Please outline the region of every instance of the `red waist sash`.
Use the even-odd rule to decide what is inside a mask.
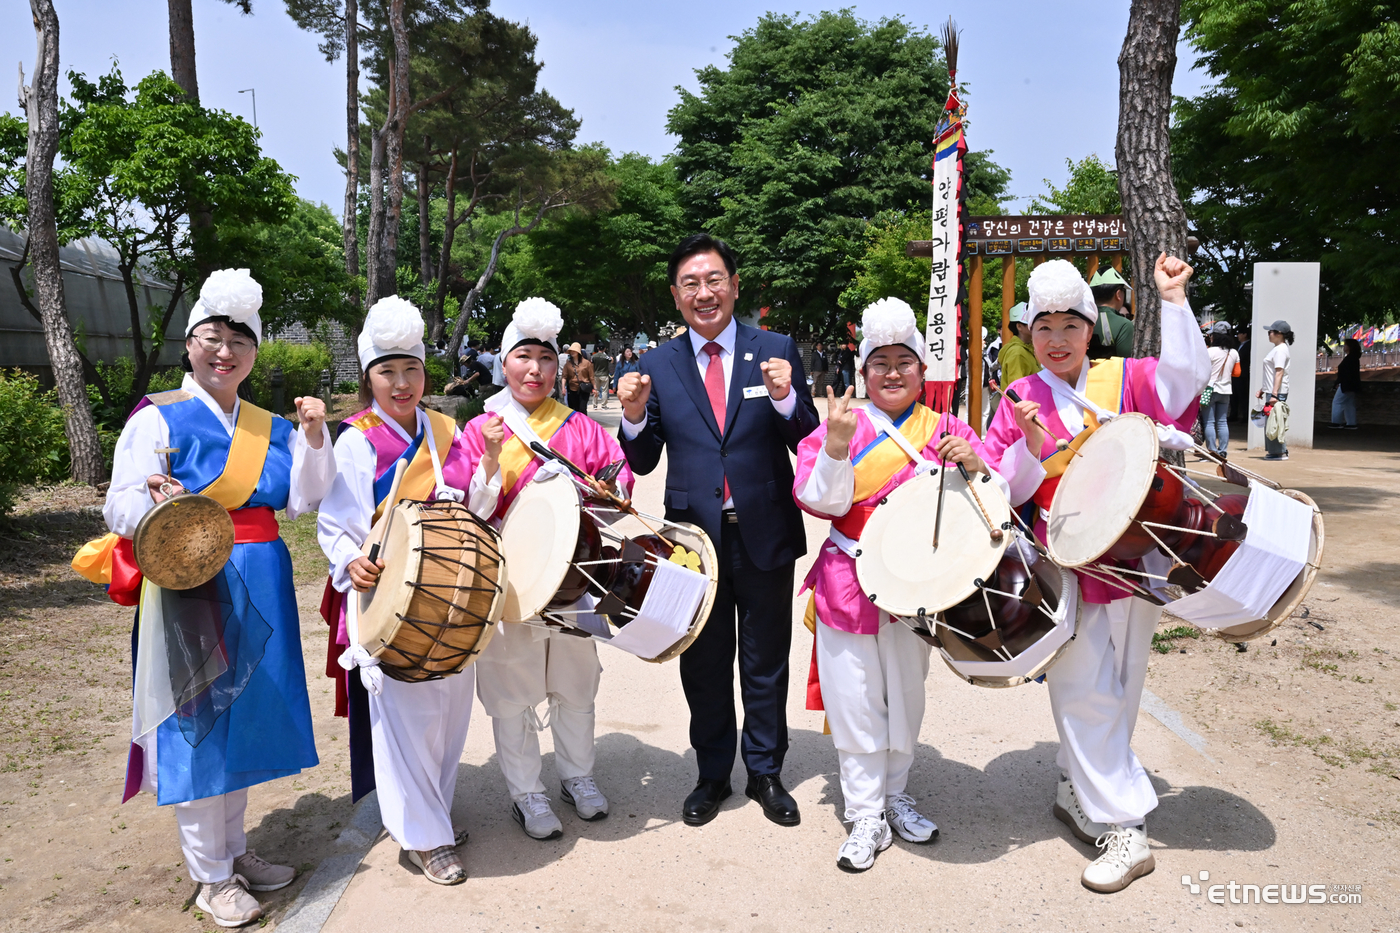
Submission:
[[[117,543],[112,555],[111,581],[108,586],[108,596],[119,605],[134,606],[139,602],[140,587],[144,577],[135,560],[131,540],[122,537]],[[229,513],[235,529],[235,544],[263,543],[277,540],[279,536],[279,526],[274,510],[268,506],[238,509]]]
[[[832,526],[842,534],[851,539],[858,541],[864,528],[876,507],[872,505],[853,505],[845,515],[832,521]]]

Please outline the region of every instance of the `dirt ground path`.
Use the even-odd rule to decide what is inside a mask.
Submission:
[[[935,660],[928,681],[929,705],[909,789],[943,830],[932,846],[894,844],[865,875],[844,875],[833,862],[844,831],[835,756],[818,715],[801,707],[812,642],[800,627],[794,636],[787,783],[803,810],[801,826],[779,829],[738,793],[706,828],[685,827],[677,815],[695,774],[675,665],[650,665],[604,647],[598,722],[598,779],[613,804],[609,819],[588,825],[560,809],[566,836],[546,844],[527,839],[510,819],[487,720],[477,709],[460,772],[454,817],[472,833],[464,851],[470,880],[454,889],[428,885],[383,837],[370,850],[324,927],[329,931],[421,929],[588,930],[685,927],[706,930],[1110,928],[1205,930],[1393,930],[1398,924],[1397,833],[1400,829],[1400,640],[1391,631],[1400,594],[1395,501],[1400,495],[1400,438],[1381,434],[1329,432],[1282,464],[1259,464],[1235,444],[1232,456],[1316,498],[1328,518],[1323,570],[1301,613],[1245,652],[1213,639],[1178,637],[1153,656],[1147,687],[1161,701],[1140,717],[1134,746],[1152,774],[1162,803],[1148,819],[1158,870],[1118,895],[1098,896],[1080,887],[1077,876],[1092,852],[1053,819],[1055,733],[1042,686],[993,691],[966,686]],[[114,929],[191,931],[215,929],[195,912],[170,813],[144,797],[118,805],[129,724],[129,615],[65,569],[71,546],[94,531],[93,500],[70,492],[71,501],[42,503],[0,552],[0,930]],[[299,572],[305,652],[322,764],[314,770],[252,789],[248,820],[251,846],[306,870],[292,887],[265,898],[273,924],[281,920],[350,818],[343,721],[332,720],[315,567]],[[1209,884],[1292,885],[1360,885],[1361,904],[1213,904]],[[638,502],[660,512],[661,473],[641,482]],[[544,735],[546,782],[554,789],[551,741]],[[294,549],[307,547],[304,521],[290,529]],[[824,530],[809,522],[813,551]]]

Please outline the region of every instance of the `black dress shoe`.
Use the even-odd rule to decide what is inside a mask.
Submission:
[[[769,774],[750,777],[745,792],[748,797],[760,803],[767,818],[774,823],[785,826],[792,826],[800,824],[800,816],[797,804],[790,794],[784,789],[779,774]]]
[[[700,778],[695,788],[686,799],[683,808],[683,820],[686,824],[698,826],[706,824],[717,815],[721,802],[731,796],[732,788],[729,781]]]

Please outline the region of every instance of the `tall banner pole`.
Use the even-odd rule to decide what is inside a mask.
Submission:
[[[951,18],[943,28],[942,35],[950,82],[950,88],[934,149],[933,170],[932,243],[932,266],[926,326],[926,364],[925,401],[934,411],[951,411],[955,404],[962,339],[964,197],[963,180],[966,146],[963,123],[965,111],[958,98],[956,83],[958,32]]]

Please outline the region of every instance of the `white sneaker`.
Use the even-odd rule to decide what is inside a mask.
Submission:
[[[1053,808],[1053,815],[1068,826],[1079,840],[1091,845],[1096,845],[1099,838],[1110,829],[1108,824],[1092,821],[1083,810],[1071,779],[1062,779],[1058,784],[1055,804]]]
[[[893,837],[889,826],[883,816],[879,817],[866,817],[856,821],[849,837],[841,846],[838,853],[838,867],[853,872],[862,872],[873,866],[877,854],[886,849],[892,844]]]
[[[934,823],[915,810],[915,800],[907,794],[899,793],[888,798],[885,813],[886,822],[901,838],[908,842],[920,844],[931,842],[938,837],[938,828]]]
[[[550,806],[548,796],[538,793],[529,793],[513,798],[511,814],[530,837],[540,840],[556,839],[562,836],[562,825]]]
[[[608,814],[608,800],[598,789],[592,775],[590,775],[567,779],[561,782],[561,796],[564,801],[574,806],[578,816],[585,821],[594,821],[604,819]]]
[[[1151,852],[1144,828],[1125,827],[1119,824],[1109,824],[1109,829],[1095,843],[1103,850],[1099,857],[1088,865],[1084,871],[1081,879],[1084,886],[1092,890],[1105,893],[1117,892],[1125,888],[1135,879],[1150,873],[1155,869],[1155,860]]]
[[[241,876],[236,874],[222,882],[201,884],[195,903],[198,908],[207,913],[217,925],[228,928],[241,927],[262,918],[263,913],[256,899],[247,891],[247,881]]]

